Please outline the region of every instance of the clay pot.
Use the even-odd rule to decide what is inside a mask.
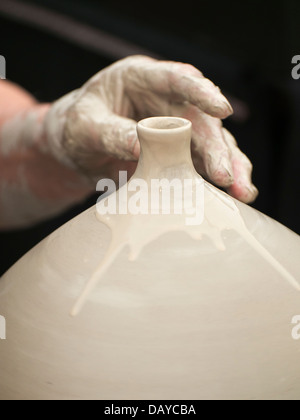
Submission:
[[[141,157],[134,179],[144,179],[148,186],[151,179],[192,179],[193,188],[202,183],[204,218],[198,226],[185,224],[187,215],[99,215],[95,206],[60,228],[26,255],[4,275],[0,282],[0,314],[6,317],[7,338],[0,341],[0,399],[271,399],[298,399],[300,395],[300,342],[292,338],[293,317],[300,314],[299,271],[300,240],[298,236],[280,224],[250,207],[238,202],[202,180],[193,167],[190,154],[191,123],[182,119],[158,118],[142,121],[138,128],[142,151]],[[120,192],[115,195],[120,201]]]

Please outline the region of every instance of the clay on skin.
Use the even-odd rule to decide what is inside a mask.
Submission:
[[[193,139],[196,169],[218,185],[231,189],[236,198],[244,202],[251,202],[257,197],[257,190],[251,182],[252,167],[247,157],[239,150],[233,137],[222,128],[221,119],[228,117],[232,112],[232,108],[219,89],[198,70],[189,64],[161,61],[142,56],[132,56],[114,63],[94,76],[81,88],[56,102],[48,114],[45,122],[47,131],[52,140],[50,146],[54,155],[64,164],[78,169],[83,173],[97,181],[105,164],[107,172],[103,175],[115,179],[116,173],[108,168],[117,160],[138,160],[140,149],[136,133],[137,121],[150,116],[168,115],[187,118],[193,122]]]
[[[143,179],[150,185],[152,179],[173,179],[175,174],[182,182],[186,179],[191,179],[194,185],[198,182],[204,182],[204,220],[200,225],[188,226],[186,222],[187,214],[185,213],[167,216],[150,214],[146,215],[119,214],[104,216],[97,213],[99,221],[106,224],[112,231],[112,239],[107,253],[103,260],[92,276],[71,312],[73,316],[78,314],[89,295],[101,280],[101,276],[105,273],[114,262],[120,252],[128,245],[129,249],[129,259],[132,261],[136,260],[144,248],[150,243],[170,231],[183,231],[196,240],[201,241],[204,236],[208,237],[217,249],[222,250],[226,249],[221,233],[227,230],[234,230],[263,258],[291,284],[296,290],[300,292],[300,285],[294,277],[267,250],[249,231],[234,200],[229,196],[203,180],[193,167],[190,150],[191,134],[191,123],[187,120],[176,118],[160,117],[143,120],[139,123],[137,128],[141,147],[141,154],[136,171],[131,179]],[[116,202],[118,203],[124,189],[128,190],[128,184],[116,192]],[[103,201],[103,206],[111,198],[107,197]],[[134,195],[128,191],[126,195]],[[148,196],[143,198],[148,201]]]
[[[258,193],[251,181],[252,166],[246,156],[239,150],[233,137],[222,128],[221,119],[230,116],[232,108],[219,89],[198,70],[191,65],[157,60],[143,56],[132,56],[119,61],[101,71],[81,87],[52,104],[40,104],[16,87],[6,92],[8,84],[1,85],[1,92],[8,96],[1,114],[0,153],[2,186],[0,196],[4,205],[0,208],[1,228],[23,227],[57,214],[87,197],[101,177],[115,178],[120,169],[134,172],[140,148],[136,133],[137,120],[154,115],[172,115],[190,119],[193,123],[193,157],[197,170],[219,185],[227,188],[230,193],[241,201],[252,202]],[[30,204],[26,210],[19,204],[24,197]],[[12,104],[19,103],[19,112],[6,104],[10,100]]]
[[[205,200],[210,213],[206,212],[204,222],[199,228],[188,231],[181,218],[167,217],[163,222],[145,224],[142,217],[111,218],[112,231],[98,217],[94,206],[56,231],[26,255],[0,279],[0,309],[7,322],[7,339],[0,343],[0,395],[2,399],[40,400],[149,399],[251,399],[299,399],[300,387],[299,343],[292,338],[293,320],[300,308],[300,296],[294,277],[298,280],[300,271],[300,237],[267,216],[205,184]],[[175,173],[199,179],[190,161],[190,133],[179,141],[175,135],[178,129],[172,130],[171,145],[175,139],[177,148],[170,147],[164,161],[158,150],[160,143],[147,142],[146,134],[150,129],[143,126],[141,162],[136,175],[144,179],[159,174],[174,176],[173,169],[186,168]],[[70,316],[70,311],[97,266],[106,259],[109,268],[101,273],[96,271],[92,288],[76,306],[86,303],[77,317]],[[129,246],[123,249],[112,248],[118,240],[131,246],[130,262],[128,256]],[[129,230],[123,220],[131,222]],[[149,162],[149,153],[156,158]],[[166,155],[165,140],[162,145]],[[106,258],[112,256],[113,264]],[[133,236],[126,238],[126,232]]]
[[[13,87],[9,82],[5,82],[11,88],[7,91],[8,101],[14,100],[21,111],[10,112],[13,117],[9,118],[7,111],[1,113],[0,140],[0,166],[1,170],[0,189],[0,229],[8,229],[21,228],[49,218],[68,208],[75,202],[81,201],[90,191],[86,181],[68,168],[61,165],[49,151],[49,144],[44,126],[45,117],[50,108],[50,104],[38,104],[31,98],[24,104],[25,100],[22,95],[27,96],[19,87]],[[20,91],[18,96],[15,92]]]
[[[8,81],[5,85],[1,85],[2,93],[7,95],[8,101],[15,102],[9,109],[1,110],[0,145],[1,178],[0,183],[0,229],[10,229],[24,227],[56,215],[74,204],[79,202],[92,193],[93,183],[86,174],[82,174],[66,154],[61,146],[63,130],[67,119],[66,110],[76,101],[77,91],[72,92],[52,105],[46,104],[39,105],[28,94]],[[102,152],[102,159],[98,159],[103,171],[108,166],[114,167],[110,159]],[[10,110],[15,117],[10,118]],[[20,109],[14,109],[16,103]],[[93,151],[86,151],[93,156]]]

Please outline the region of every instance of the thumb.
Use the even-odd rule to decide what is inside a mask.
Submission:
[[[111,114],[105,117],[104,121],[99,124],[100,141],[105,152],[110,155],[123,160],[137,160],[140,153],[140,147],[137,135],[137,129],[136,131],[137,122],[134,120],[114,114]]]

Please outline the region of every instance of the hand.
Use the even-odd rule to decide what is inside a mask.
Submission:
[[[132,56],[119,61],[101,71],[91,79],[80,89],[69,94],[52,105],[45,120],[46,134],[51,151],[60,161],[90,177],[109,176],[114,178],[116,170],[125,169],[133,172],[140,150],[136,132],[137,121],[146,117],[163,115],[183,117],[193,121],[193,157],[196,168],[200,173],[218,186],[225,187],[230,194],[241,201],[250,202],[256,198],[258,192],[251,181],[252,166],[249,160],[238,148],[235,140],[231,134],[223,128],[221,120],[229,116],[232,112],[231,106],[216,86],[191,65],[175,62],[159,61],[145,56]]]

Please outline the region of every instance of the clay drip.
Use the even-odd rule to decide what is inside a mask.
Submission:
[[[166,233],[174,231],[182,231],[201,244],[201,240],[205,236],[209,238],[217,249],[221,251],[225,251],[225,245],[221,233],[227,230],[235,230],[248,244],[252,248],[286,280],[300,292],[300,286],[296,279],[286,270],[252,234],[248,229],[234,199],[206,182],[195,170],[192,162],[190,149],[191,135],[191,122],[180,118],[158,117],[144,120],[138,124],[138,132],[141,148],[141,156],[135,173],[129,182],[111,196],[104,198],[99,204],[98,210],[109,207],[109,200],[115,200],[116,208],[120,209],[120,202],[126,197],[127,203],[135,197],[136,191],[131,191],[129,185],[143,181],[149,186],[148,192],[139,194],[139,203],[151,203],[151,182],[155,179],[172,181],[179,180],[182,186],[187,179],[191,188],[190,192],[194,199],[194,203],[200,208],[194,210],[199,212],[198,224],[191,222],[191,209],[183,207],[181,214],[174,214],[174,201],[170,214],[163,214],[162,208],[156,209],[156,214],[150,211],[146,214],[133,214],[129,211],[122,213],[103,215],[97,212],[97,218],[111,229],[112,237],[110,245],[106,255],[94,272],[72,310],[73,317],[79,313],[89,295],[100,281],[104,274],[114,262],[119,253],[129,245],[129,260],[134,261],[146,246]],[[201,203],[195,199],[201,197]]]

